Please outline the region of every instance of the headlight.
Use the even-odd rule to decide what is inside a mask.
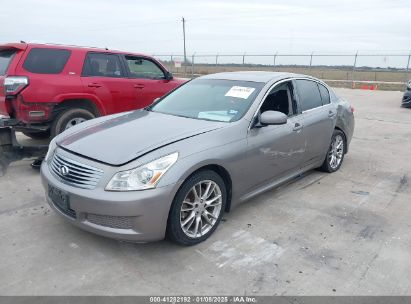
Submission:
[[[411,80],[409,80],[407,84],[407,88],[411,90]]]
[[[107,185],[105,190],[112,191],[131,191],[148,189],[155,188],[160,179],[177,160],[178,158],[178,152],[162,157],[147,164],[141,166],[134,169],[119,172],[115,174]]]
[[[55,150],[57,146],[56,143],[55,138],[49,143],[49,147],[47,153],[45,157],[45,161],[48,162],[52,155],[53,155],[54,151]]]

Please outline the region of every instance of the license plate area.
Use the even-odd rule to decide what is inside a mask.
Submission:
[[[70,208],[70,204],[69,197],[68,193],[55,187],[51,185],[48,185],[48,195],[54,206],[63,213],[73,218],[76,218],[76,212],[72,209]]]

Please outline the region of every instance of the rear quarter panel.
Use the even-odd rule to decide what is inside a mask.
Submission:
[[[70,56],[62,72],[58,74],[42,74],[32,73],[24,69],[23,65],[28,54],[32,47],[29,47],[21,59],[16,69],[16,75],[24,75],[29,77],[29,85],[21,94],[25,102],[40,102],[38,103],[47,102],[57,102],[57,95],[76,93],[83,93],[83,89],[80,77],[85,52],[82,50],[70,50],[71,52]],[[61,49],[65,49],[63,46]]]

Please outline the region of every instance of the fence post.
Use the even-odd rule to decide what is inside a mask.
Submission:
[[[274,55],[273,62],[273,66],[275,69],[276,65],[276,58],[278,53],[277,51]]]
[[[192,56],[192,63],[191,74],[191,78],[193,78],[194,74],[194,65],[195,51]]]
[[[354,79],[355,81],[354,72],[355,74],[356,63],[358,55],[358,49],[357,52],[355,54],[354,58],[354,62],[352,72],[352,89],[354,88],[355,84]]]
[[[310,56],[310,70],[312,66],[312,61],[314,52],[312,52]]]
[[[174,73],[172,72],[174,72],[173,67],[174,64],[173,59],[173,55],[170,55],[170,59],[171,63],[170,68],[170,72]]]
[[[410,63],[411,55],[411,50],[408,56],[407,66],[406,68],[405,81],[407,85],[407,83],[409,79],[409,74],[408,76],[409,72]]]
[[[244,53],[242,57],[242,63],[244,66],[245,62],[245,57],[246,53]]]
[[[219,65],[218,64],[218,56],[219,56],[217,53],[216,57],[215,66]]]

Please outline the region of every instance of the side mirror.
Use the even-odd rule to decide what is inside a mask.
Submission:
[[[286,124],[287,122],[288,117],[284,113],[276,111],[264,111],[260,116],[260,123],[262,126],[267,125],[279,125]]]
[[[172,80],[173,78],[173,76],[171,72],[167,71],[165,73],[165,80]]]

